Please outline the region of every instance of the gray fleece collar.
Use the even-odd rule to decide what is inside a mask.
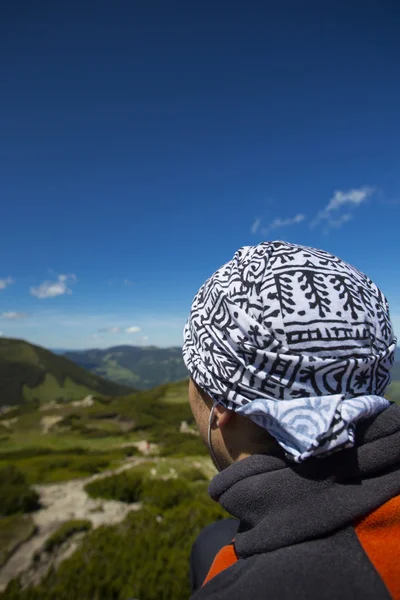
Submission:
[[[351,523],[400,493],[400,407],[392,405],[377,417],[359,424],[357,431],[357,446],[323,459],[311,459],[300,465],[291,464],[283,457],[263,455],[254,455],[229,467],[215,477],[209,487],[210,496],[222,505],[228,512],[242,522],[235,540],[235,547],[238,554],[243,557],[276,549],[328,534]]]

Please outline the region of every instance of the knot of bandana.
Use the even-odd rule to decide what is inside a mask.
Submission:
[[[390,404],[382,395],[390,381],[390,370],[393,363],[396,344],[385,296],[367,276],[335,256],[323,251],[278,241],[262,243],[256,246],[242,248],[202,286],[194,299],[190,315],[184,330],[183,358],[193,380],[217,402],[250,418],[269,432],[296,462],[354,445],[355,424],[359,420],[379,413]]]

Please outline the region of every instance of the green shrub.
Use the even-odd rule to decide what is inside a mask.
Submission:
[[[179,474],[179,479],[170,478],[164,479],[153,479],[150,475],[151,468],[155,466],[155,462],[147,462],[120,473],[97,479],[87,484],[84,488],[91,497],[96,498],[112,499],[130,503],[140,501],[154,505],[163,510],[171,507],[193,496],[194,490],[190,484],[194,483],[199,485],[205,483],[204,489],[206,493],[209,481],[203,471],[195,467],[185,467]],[[168,467],[165,472],[169,471]]]
[[[156,507],[148,507],[138,512],[133,512],[118,526],[100,527],[88,533],[79,549],[69,558],[62,562],[57,571],[48,573],[38,587],[23,589],[18,581],[12,582],[0,598],[4,600],[77,600],[90,598],[100,600],[125,600],[129,598],[139,598],[143,600],[186,600],[190,597],[189,578],[189,556],[193,541],[202,528],[211,522],[228,515],[204,493],[184,501],[177,506],[165,512],[161,522],[157,519],[158,511]]]
[[[94,428],[96,427],[83,426],[80,430],[80,434],[86,438],[92,439],[95,438],[103,438],[112,436],[113,437],[121,432],[109,431],[102,429]]]
[[[400,404],[400,382],[398,381],[393,381],[390,385],[386,392],[385,397],[389,400]]]
[[[101,472],[110,465],[112,457],[110,453],[106,454],[65,452],[61,453],[46,453],[42,455],[12,460],[6,461],[15,465],[24,475],[29,483],[49,483],[74,478],[83,477]]]
[[[62,524],[57,531],[48,538],[45,544],[44,549],[49,552],[60,546],[70,537],[74,534],[80,532],[87,531],[91,529],[92,525],[91,521],[87,520],[71,520]]]
[[[17,513],[28,512],[39,508],[39,497],[36,491],[29,487],[23,474],[13,465],[7,465],[0,468],[0,514],[6,516]]]
[[[96,498],[112,499],[130,503],[139,501],[156,506],[162,510],[166,510],[193,496],[193,492],[188,482],[182,479],[168,479],[166,480],[149,478],[149,465],[145,465],[141,468],[137,467],[112,476],[101,478],[87,484],[84,488],[91,497]]]
[[[144,503],[153,505],[164,511],[173,507],[184,501],[188,500],[193,496],[193,492],[186,481],[179,479],[174,480],[174,479],[163,480],[157,479],[148,479],[144,481],[140,498]]]
[[[16,514],[6,517],[0,518],[0,569],[19,545],[26,541],[35,533],[36,527],[30,515],[25,515]]]
[[[160,448],[160,456],[173,456],[180,457],[200,455],[207,455],[208,452],[206,447],[199,436],[197,436],[186,434],[182,434],[178,432],[170,432],[161,437],[162,441],[162,444]]]
[[[31,400],[24,400],[23,403],[12,408],[6,412],[0,415],[0,421],[4,419],[8,420],[16,417],[20,417],[24,415],[28,415],[36,412],[40,404],[39,400],[36,397]],[[15,381],[11,376],[13,387],[15,384],[18,388],[18,394],[21,394],[21,387],[18,380]],[[0,377],[1,375],[1,368],[2,366],[0,361]],[[8,385],[3,380],[3,384]],[[11,392],[14,393],[14,390]],[[1,392],[1,385],[0,390]]]
[[[57,426],[60,427],[68,427],[72,429],[80,429],[81,421],[81,417],[79,414],[75,413],[71,413],[67,415],[66,415],[62,420],[58,422]]]
[[[109,466],[113,460],[123,458],[123,452],[115,451],[106,453],[98,452],[89,453],[86,449],[78,447],[56,451],[48,448],[38,447],[28,447],[17,450],[0,453],[0,468],[7,465],[13,465],[24,475],[28,483],[48,483],[88,476],[100,472]]]
[[[204,472],[197,468],[193,467],[191,468],[186,468],[182,470],[180,474],[185,480],[189,482],[208,481],[208,479],[204,473]]]
[[[94,498],[99,498],[112,499],[130,503],[139,501],[141,496],[143,485],[143,473],[131,470],[107,477],[101,478],[87,484],[84,488],[90,496]]]
[[[54,456],[62,454],[77,455],[88,454],[88,450],[84,448],[80,447],[76,447],[67,449],[59,450],[54,450],[50,448],[46,447],[38,446],[39,447],[31,446],[21,448],[4,452],[0,452],[0,459],[3,459],[9,461],[17,459],[32,458],[38,456],[50,455]]]
[[[121,447],[120,450],[126,457],[139,456],[143,455],[142,454],[138,449],[136,446],[127,446],[125,447]]]
[[[110,396],[109,397],[105,396],[104,397],[95,395],[93,398],[95,402],[96,403],[106,405],[110,404],[114,399],[114,397]]]

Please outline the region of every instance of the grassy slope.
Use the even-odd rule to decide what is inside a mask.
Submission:
[[[200,456],[206,454],[206,449],[198,436],[178,433],[182,420],[193,422],[187,396],[187,381],[158,387],[149,391],[140,392],[106,401],[96,401],[93,406],[87,407],[64,404],[34,407],[27,413],[23,407],[14,411],[12,418],[6,413],[0,419],[0,438],[1,442],[0,465],[13,464],[25,475],[29,483],[46,483],[86,476],[120,464],[134,449],[129,445],[144,439],[160,445],[160,451],[163,456]],[[58,417],[58,421],[43,435],[44,419]]]
[[[155,479],[154,485],[143,489],[143,508],[137,513],[132,513],[118,525],[98,528],[86,535],[77,551],[38,586],[21,591],[16,580],[0,597],[9,600],[50,600],[62,597],[66,600],[93,598],[121,600],[128,597],[135,597],[151,600],[183,599],[189,597],[188,578],[188,563],[191,544],[202,527],[227,514],[207,496],[207,480],[216,474],[206,451],[198,436],[178,433],[182,419],[190,422],[191,418],[187,395],[187,381],[114,399],[110,402],[97,402],[91,407],[53,406],[46,410],[36,410],[21,415],[11,424],[1,449],[0,460],[18,466],[30,483],[66,479],[85,475],[84,470],[80,473],[74,469],[90,468],[90,461],[108,457],[110,466],[118,466],[124,456],[121,446],[141,437],[169,445],[172,455],[176,449],[178,455],[151,459],[145,464],[133,468],[132,472],[140,470]],[[102,438],[91,438],[73,423],[95,426],[112,415],[135,421],[135,429],[127,434],[123,433]],[[43,415],[61,414],[70,424],[44,435],[39,432]],[[60,446],[73,448],[86,447],[88,453],[62,452]],[[189,444],[189,450],[176,442],[176,437]],[[61,531],[63,539],[65,527],[69,533],[71,524],[67,523]],[[162,482],[165,476],[179,478]],[[103,454],[96,453],[100,441]],[[42,453],[51,449],[50,455]]]
[[[180,348],[135,347],[131,346],[119,346],[103,350],[95,349],[76,352],[66,352],[66,356],[88,370],[116,382],[131,385],[139,389],[148,389],[165,383],[178,381],[186,377],[187,373],[182,358]]]
[[[392,375],[392,379],[395,381],[400,381],[400,360],[396,360],[393,366],[391,371]],[[397,355],[399,352],[399,350],[397,350]]]
[[[35,531],[35,526],[30,515],[23,515],[17,514],[6,517],[0,518],[0,567],[5,563],[8,558],[19,545],[31,537]]]
[[[103,379],[93,374],[88,372],[65,357],[56,355],[47,350],[20,340],[0,338],[0,405],[10,405],[21,404],[28,400],[37,399],[41,401],[55,400],[61,398],[71,400],[77,400],[89,394],[104,396],[115,396],[127,393],[129,388]]]
[[[400,403],[400,381],[393,381],[389,387],[387,392],[385,395],[389,400],[394,401],[398,403]]]
[[[63,479],[89,474],[90,468],[102,470],[103,466],[94,462],[109,459],[109,466],[116,466],[123,458],[121,445],[143,438],[166,443],[172,450],[172,456],[143,465],[141,469],[154,470],[156,478],[170,474],[173,468],[179,478],[186,478],[188,470],[192,473],[194,463],[201,465],[201,470],[210,478],[214,473],[204,449],[197,457],[197,450],[182,451],[174,437],[190,442],[195,436],[178,433],[181,420],[191,420],[187,397],[187,381],[114,399],[110,402],[97,402],[91,407],[73,407],[64,405],[44,411],[37,410],[21,415],[8,431],[0,434],[3,438],[0,461],[17,464],[28,478],[29,482]],[[146,505],[140,512],[134,513],[118,526],[99,528],[88,534],[81,547],[38,587],[20,591],[16,582],[0,597],[9,600],[57,600],[61,592],[65,600],[96,597],[106,600],[127,598],[135,596],[144,600],[183,599],[188,597],[188,559],[192,541],[200,529],[211,521],[224,515],[220,508],[207,498],[205,482],[191,484],[197,491],[193,499],[185,500],[169,510],[161,511]],[[96,428],[112,416],[135,421],[135,428],[127,433],[110,432],[106,437],[90,437],[84,427]],[[62,426],[58,423],[48,435],[41,434],[41,420],[43,415],[61,415],[69,424]],[[65,453],[64,449],[83,448],[90,454]],[[400,382],[395,382],[390,390],[393,395],[400,386]],[[52,450],[52,454],[37,454],[46,450]],[[57,467],[58,458],[63,466]]]

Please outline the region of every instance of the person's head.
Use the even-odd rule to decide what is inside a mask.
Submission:
[[[354,444],[356,421],[376,414],[389,405],[382,395],[389,382],[396,344],[386,298],[367,276],[327,252],[283,242],[265,242],[257,246],[242,248],[202,286],[194,299],[184,334],[183,356],[190,375],[189,398],[193,414],[216,465],[221,469],[251,454],[263,452],[284,452],[297,463],[313,456],[321,456]]]

